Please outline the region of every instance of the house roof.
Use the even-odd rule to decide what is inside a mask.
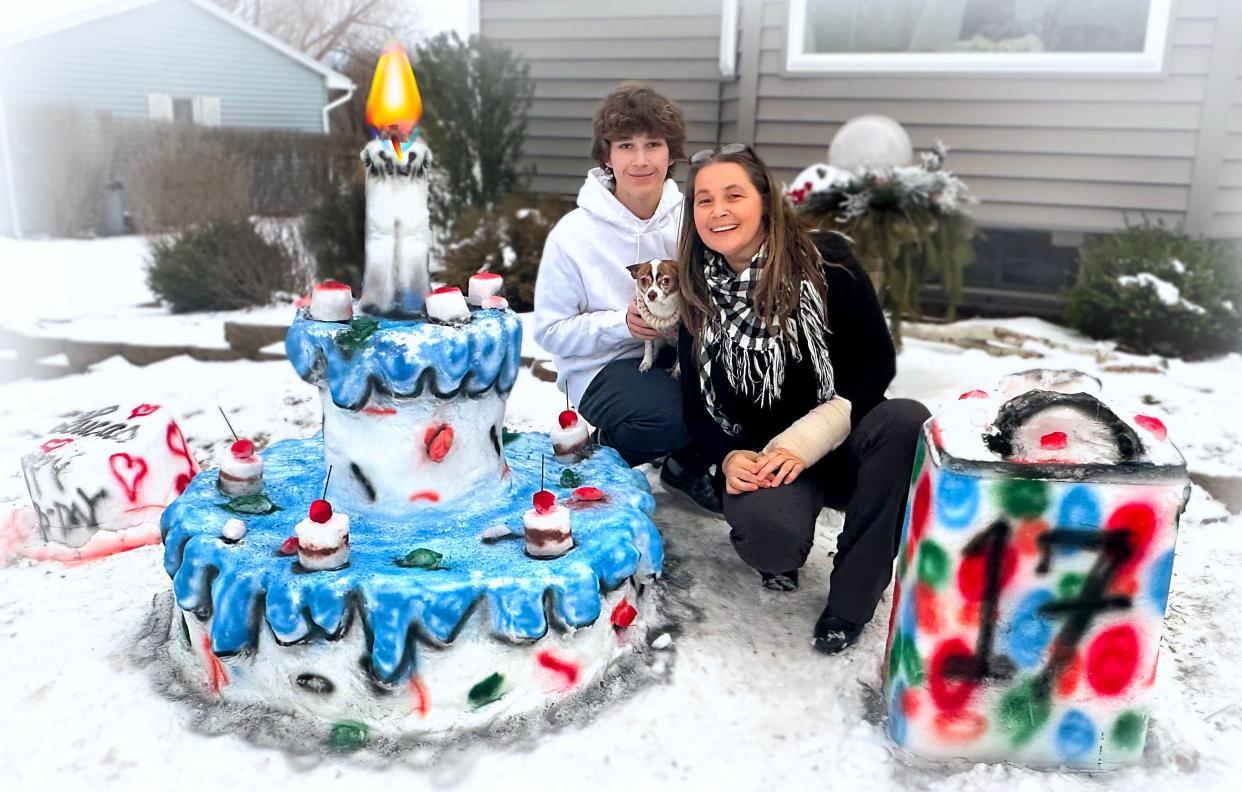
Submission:
[[[322,76],[328,90],[351,90],[356,86],[348,77],[322,64],[246,21],[206,0],[178,0],[193,5],[214,16]],[[0,40],[0,47],[5,47],[39,38],[93,21],[168,0],[117,0],[117,2],[109,3],[49,21],[20,32],[11,37]]]

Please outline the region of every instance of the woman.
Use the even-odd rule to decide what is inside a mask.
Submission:
[[[681,194],[670,175],[671,163],[684,158],[685,126],[682,113],[673,103],[643,84],[625,83],[604,99],[593,121],[592,157],[597,164],[588,174],[578,196],[578,206],[557,223],[546,240],[535,290],[535,340],[554,356],[559,387],[599,431],[599,442],[616,448],[629,465],[636,465],[673,453],[661,472],[661,481],[691,497],[699,505],[719,513],[720,506],[705,465],[686,447],[689,440],[681,415],[681,390],[666,368],[644,372],[638,370],[644,342],[662,337],[640,316],[634,302],[635,284],[627,267],[652,259],[675,259]]]
[[[747,145],[734,144],[694,154],[685,193],[679,257],[683,268],[683,327],[679,339],[684,409],[692,440],[709,461],[719,462],[725,478],[724,513],[736,551],[770,589],[792,590],[813,543],[815,519],[825,504],[846,511],[825,608],[812,631],[815,647],[833,654],[855,643],[889,582],[900,533],[918,432],[930,413],[916,401],[883,397],[895,373],[895,351],[873,287],[841,234],[811,235],[789,208],[766,166]]]

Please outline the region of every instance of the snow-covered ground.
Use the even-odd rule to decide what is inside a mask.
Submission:
[[[670,560],[665,586],[683,604],[665,680],[641,688],[571,726],[506,744],[473,743],[443,754],[430,768],[406,755],[292,753],[198,730],[193,703],[164,698],[133,652],[153,605],[170,590],[157,546],[78,566],[16,560],[0,572],[0,765],[6,789],[239,789],[291,785],[308,790],[382,785],[386,788],[639,789],[655,785],[699,789],[912,788],[934,790],[1078,790],[1150,788],[1203,791],[1236,787],[1242,764],[1242,656],[1232,642],[1242,631],[1242,556],[1242,521],[1196,485],[1182,523],[1147,751],[1141,766],[1103,774],[1041,772],[1008,765],[937,765],[910,758],[887,741],[878,700],[888,604],[883,602],[859,644],[838,657],[819,656],[809,645],[809,630],[824,601],[838,517],[826,512],[798,592],[768,593],[732,552],[724,522],[691,510],[663,491],[653,472],[650,476]],[[26,500],[17,459],[35,437],[70,412],[122,401],[164,403],[179,415],[191,447],[205,466],[213,466],[230,438],[216,407],[226,409],[234,426],[262,443],[313,434],[319,424],[318,395],[283,362],[204,363],[181,357],[140,368],[112,358],[77,376],[0,385],[0,514]],[[1133,373],[1106,372],[1093,342],[1041,321],[960,323],[1002,328],[1045,339],[1025,346],[1044,357],[1027,359],[909,338],[890,395],[918,398],[930,407],[1009,372],[1035,367],[1073,367],[1098,375],[1111,398],[1139,402],[1164,419],[1193,472],[1237,476],[1242,450],[1242,355],[1196,364],[1169,361],[1166,373],[1149,373],[1150,359],[1138,360]],[[0,242],[0,273],[9,287],[0,326],[47,319],[46,305],[58,306],[60,320],[147,302],[136,239],[89,242]],[[513,428],[548,430],[564,403],[559,391],[524,370],[509,402],[508,422]],[[160,319],[189,334],[214,332],[210,321]],[[1127,368],[1121,355],[1108,368]]]

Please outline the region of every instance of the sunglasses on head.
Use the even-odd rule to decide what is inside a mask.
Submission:
[[[733,155],[745,153],[753,155],[753,151],[749,145],[744,143],[730,143],[718,146],[714,148],[709,148],[698,151],[690,157],[689,162],[692,165],[702,164],[717,155]]]

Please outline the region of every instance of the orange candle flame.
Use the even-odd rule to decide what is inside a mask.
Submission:
[[[399,161],[402,160],[401,142],[408,138],[421,121],[423,111],[421,98],[410,62],[405,52],[399,45],[393,44],[388,47],[379,59],[373,78],[366,106],[366,121],[380,136],[392,139]]]

